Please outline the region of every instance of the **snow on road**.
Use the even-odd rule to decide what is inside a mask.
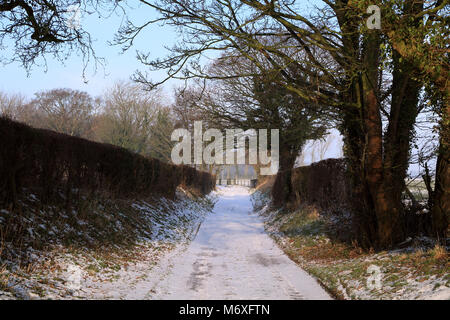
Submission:
[[[154,267],[145,269],[144,275],[142,270],[136,273],[128,269],[127,276],[98,290],[94,297],[129,299],[275,299],[331,299],[315,280],[288,258],[265,232],[262,220],[253,213],[249,189],[244,187],[233,186],[231,187],[218,187],[218,200],[213,211],[200,226],[197,234],[191,243],[180,245],[168,254]]]
[[[137,284],[134,290],[126,297],[141,299],[330,299],[329,295],[322,289],[316,281],[287,257],[264,231],[263,223],[257,215],[252,214],[252,206],[248,188],[234,186],[232,187],[218,187],[219,199],[212,214],[208,216],[201,226],[195,239],[187,246],[166,257],[157,268],[152,270],[153,276],[149,275],[147,279]]]

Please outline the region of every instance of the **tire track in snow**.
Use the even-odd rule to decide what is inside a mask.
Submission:
[[[170,264],[162,262],[165,275],[151,287],[152,293],[147,297],[154,299],[330,299],[329,295],[324,291],[316,281],[287,257],[264,231],[263,223],[258,217],[252,214],[252,207],[248,188],[235,186],[233,187],[219,187],[219,200],[216,204],[213,214],[209,215],[200,227],[198,234],[191,244],[176,256],[172,256]],[[152,277],[159,276],[155,273]]]

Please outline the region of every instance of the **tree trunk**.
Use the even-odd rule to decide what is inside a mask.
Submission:
[[[440,146],[436,169],[435,190],[434,195],[435,193],[434,205],[432,211],[432,226],[434,235],[442,239],[445,239],[447,235],[448,224],[450,220],[450,164],[449,166],[450,158],[450,106],[447,97],[444,97],[445,101],[444,112],[442,116],[442,121],[440,131]]]
[[[389,248],[405,238],[405,224],[402,197],[408,165],[411,135],[417,114],[418,93],[421,85],[415,81],[412,72],[412,67],[406,62],[401,62],[398,54],[394,52],[393,98],[388,128],[384,137],[381,117],[380,85],[380,33],[376,30],[368,30],[364,35],[364,40],[361,44],[358,22],[352,20],[346,15],[347,1],[337,1],[335,10],[343,35],[343,43],[346,60],[342,65],[347,74],[347,90],[341,91],[345,108],[342,126],[345,142],[345,152],[349,167],[354,195],[353,207],[358,240],[363,247]],[[422,11],[423,1],[405,3],[402,9],[406,15]],[[411,22],[416,24],[420,23],[419,19]]]
[[[380,248],[389,248],[395,243],[403,239],[404,235],[401,221],[401,191],[393,190],[391,185],[387,183],[385,169],[383,154],[383,131],[381,117],[380,103],[377,97],[378,93],[379,63],[380,52],[379,51],[379,33],[375,31],[367,35],[364,50],[364,69],[365,73],[360,75],[360,87],[362,90],[361,108],[362,106],[366,138],[365,151],[363,155],[365,180],[371,197],[369,204],[373,204],[373,208],[376,218],[377,241],[373,245]],[[366,208],[372,209],[370,205]]]
[[[280,161],[279,170],[276,177],[272,191],[273,205],[279,207],[283,206],[288,203],[292,195],[292,187],[291,178],[292,170],[294,166],[296,158],[296,154],[284,146],[280,146]]]
[[[367,35],[365,40],[362,59],[364,68],[358,73],[358,81],[353,81],[352,94],[348,100],[359,106],[359,110],[348,111],[344,123],[346,135],[346,152],[349,157],[349,163],[352,176],[352,183],[355,191],[354,204],[357,231],[360,244],[364,247],[388,248],[404,238],[404,232],[403,213],[401,199],[402,187],[397,188],[392,182],[395,176],[385,170],[384,156],[383,133],[380,104],[378,98],[377,86],[379,73],[379,34],[375,31]],[[409,151],[409,139],[406,139],[407,150]],[[404,182],[397,185],[404,186]]]
[[[418,113],[418,103],[421,84],[415,78],[416,73],[413,64],[407,59],[400,60],[400,54],[394,50],[393,56],[394,64],[392,96],[389,124],[387,129],[384,147],[385,151],[385,162],[384,166],[385,174],[385,187],[393,199],[394,207],[393,207],[398,217],[397,223],[399,223],[398,230],[404,233],[408,231],[407,225],[408,225],[407,219],[402,202],[402,195],[406,188],[405,181],[409,165],[410,151],[410,145],[414,130],[414,126]],[[412,226],[412,232],[416,232],[416,226]],[[416,219],[412,219],[413,224],[417,223]]]
[[[364,96],[361,71],[357,69],[360,62],[360,40],[359,25],[357,21],[346,14],[347,10],[347,1],[336,1],[336,7],[335,11],[341,29],[346,60],[343,64],[347,74],[346,79],[348,89],[341,92],[342,100],[345,106],[342,120],[341,131],[344,137],[344,154],[347,161],[352,191],[352,208],[354,216],[353,223],[355,235],[358,242],[362,247],[367,248],[374,247],[378,237],[377,232],[377,220],[374,206],[375,204],[367,181],[366,162],[366,148],[367,140],[364,101]],[[376,70],[378,66],[378,59],[374,59],[376,55],[371,57],[376,63],[365,61],[365,64],[371,66],[371,70]],[[365,53],[370,52],[366,47]],[[377,47],[374,53],[379,52]]]
[[[362,247],[367,248],[373,247],[377,237],[377,227],[376,216],[374,212],[372,197],[365,179],[364,166],[362,161],[364,152],[363,147],[365,143],[362,123],[361,122],[361,109],[352,108],[348,108],[345,114],[341,131],[344,135],[345,149],[345,156],[347,160],[350,179],[352,190],[352,207],[354,215],[354,231],[358,242]],[[354,92],[358,91],[358,85],[354,82],[353,89]],[[347,102],[352,98],[347,97]]]

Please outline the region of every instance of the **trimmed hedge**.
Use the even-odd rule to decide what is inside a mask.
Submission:
[[[308,205],[315,205],[324,210],[332,210],[340,208],[347,208],[351,207],[351,190],[350,181],[346,174],[345,159],[327,159],[308,166],[296,168],[292,170],[278,173],[276,179],[272,192],[273,201],[274,205],[279,206],[285,205],[296,208],[303,204]]]
[[[38,129],[1,117],[0,122],[0,202],[12,205],[16,202],[24,188],[39,193],[40,199],[46,203],[56,198],[56,193],[64,193],[69,203],[75,189],[92,195],[101,194],[117,198],[143,197],[155,194],[173,197],[177,186],[181,184],[205,194],[211,191],[215,185],[215,178],[206,172],[201,172],[187,166],[177,166],[161,162],[157,159],[147,158],[116,146],[98,143],[48,130]]]

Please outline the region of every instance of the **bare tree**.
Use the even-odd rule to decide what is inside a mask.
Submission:
[[[40,92],[35,94],[36,97],[30,102],[41,117],[37,126],[53,130],[70,135],[80,137],[88,137],[92,122],[92,117],[97,108],[97,103],[88,93],[76,90],[68,89],[54,89],[52,90]]]
[[[264,57],[259,57],[260,68],[256,68],[251,60],[234,51],[230,51],[229,54],[223,55],[212,64],[209,72],[214,79],[206,81],[206,86],[196,90],[202,92],[203,99],[198,100],[197,108],[203,111],[209,122],[216,127],[224,129],[237,127],[245,130],[250,129],[256,129],[275,128],[280,130],[280,171],[292,169],[294,162],[307,139],[319,139],[326,132],[326,128],[331,122],[326,110],[327,106],[311,103],[287,89],[284,85],[280,72],[264,61]],[[301,74],[301,70],[292,67],[286,72]]]
[[[322,139],[314,141],[311,147],[311,162],[320,161],[324,160],[326,156],[326,154],[335,139],[335,135],[329,134]]]
[[[175,143],[171,139],[171,135],[175,127],[174,125],[175,123],[172,113],[171,109],[168,107],[161,107],[157,110],[152,124],[149,129],[150,136],[148,142],[146,149],[146,155],[156,158],[165,162],[171,162],[171,152],[173,147]]]
[[[104,12],[109,13],[118,7],[120,0],[109,1],[105,0],[1,0],[0,5],[0,47],[8,47],[12,44],[13,54],[9,57],[2,57],[1,62],[7,62],[18,61],[28,70],[36,63],[37,58],[52,55],[63,62],[70,54],[78,54],[82,55],[85,67],[92,58],[96,63],[101,61],[95,54],[92,44],[92,40],[90,35],[77,20],[82,15],[95,13],[100,15]]]
[[[11,119],[19,120],[20,122],[23,109],[26,103],[26,99],[23,95],[17,94],[7,94],[0,91],[0,115],[5,116]]]
[[[143,90],[142,86],[127,82],[118,82],[104,94],[103,101],[103,109],[101,114],[97,118],[95,126],[95,135],[97,140],[126,148],[135,152],[144,154],[147,152],[148,142],[151,136],[151,129],[161,107],[163,98],[160,92],[154,91],[150,92]]]

